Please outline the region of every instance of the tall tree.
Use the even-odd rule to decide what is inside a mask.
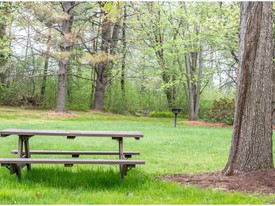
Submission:
[[[72,34],[73,16],[72,14],[75,2],[61,2],[61,5],[64,13],[68,15],[66,19],[65,17],[62,23],[62,27],[63,41],[60,46],[60,50],[64,53],[66,57],[62,59],[61,58],[59,62],[58,81],[58,88],[57,101],[56,112],[66,112],[66,100],[67,86],[66,88],[67,80],[67,73],[70,53],[72,46]]]
[[[111,72],[113,65],[114,56],[116,55],[117,45],[119,39],[120,25],[120,18],[116,15],[112,20],[111,11],[114,11],[118,12],[120,2],[113,3],[115,2],[100,2],[101,14],[102,19],[101,28],[101,44],[99,52],[96,56],[97,61],[98,61],[95,65],[96,76],[95,95],[94,100],[91,106],[92,109],[99,110],[104,110],[104,98],[106,86],[111,75]]]
[[[172,36],[174,41],[170,42],[173,46],[171,50],[172,55],[175,59],[175,65],[177,64],[180,72],[182,85],[184,89],[186,98],[189,117],[189,120],[197,120],[199,115],[200,101],[201,94],[210,81],[211,81],[212,75],[219,67],[228,68],[228,66],[223,65],[213,58],[215,53],[217,57],[222,56],[221,51],[229,51],[229,38],[232,45],[236,37],[234,31],[237,30],[234,24],[235,17],[229,6],[222,6],[218,3],[200,2],[178,2],[176,9],[173,4],[171,4],[172,8],[169,20],[173,30]],[[229,58],[223,57],[224,62]],[[236,6],[232,5],[232,9]]]
[[[1,14],[0,21],[0,67],[3,67],[7,62],[10,51],[9,45],[10,39],[7,34],[7,33],[6,29],[11,18],[11,2],[0,2],[0,16]],[[7,76],[6,77],[5,70],[2,68],[0,68],[0,85],[1,83],[4,84]]]
[[[41,103],[45,102],[44,101],[45,94],[46,88],[47,75],[48,71],[49,63],[50,55],[49,57],[51,46],[51,28],[49,28],[49,33],[47,39],[47,43],[46,43],[47,45],[45,53],[45,60],[43,72],[42,84],[40,93]]]
[[[228,175],[240,172],[248,172],[271,168],[273,167],[272,145],[272,73],[273,63],[272,64],[273,53],[272,28],[273,23],[272,2],[241,2],[241,11],[239,55],[239,73],[237,95],[232,142],[229,158],[224,171]]]
[[[125,103],[125,77],[126,59],[126,51],[127,47],[126,36],[126,29],[127,23],[126,25],[127,17],[127,2],[125,2],[124,5],[123,14],[122,31],[122,50],[122,55],[121,72],[121,85],[122,99]]]
[[[167,36],[169,29],[167,20],[168,18],[167,14],[164,11],[166,2],[144,2],[140,4],[142,5],[137,4],[134,8],[136,11],[136,16],[140,27],[140,31],[135,33],[139,35],[138,39],[142,38],[144,44],[142,50],[144,50],[144,46],[149,48],[155,56],[157,64],[163,84],[163,90],[165,94],[168,104],[168,108],[172,108],[174,104],[175,98],[175,89],[173,83],[175,75],[169,64],[170,59],[169,52],[167,52],[167,48],[169,48],[169,40],[171,37]]]

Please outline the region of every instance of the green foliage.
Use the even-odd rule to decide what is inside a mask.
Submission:
[[[105,102],[105,109],[112,112],[122,114],[126,114],[127,112],[134,113],[138,116],[138,112],[142,117],[144,112],[139,112],[140,111],[152,111],[156,110],[160,111],[167,110],[167,102],[162,92],[155,92],[155,86],[153,83],[151,84],[152,88],[148,88],[144,89],[142,85],[132,83],[128,81],[125,81],[125,87],[126,89],[124,99],[123,97],[120,85],[119,79],[115,79],[106,89]]]
[[[234,119],[235,101],[234,99],[230,99],[225,97],[218,100],[214,100],[212,104],[211,110],[207,113],[205,114],[204,119],[205,120],[213,122],[221,122],[229,125],[233,125]]]
[[[5,88],[3,91],[1,96],[2,96],[1,100],[2,100],[3,105],[14,106],[20,106],[22,102],[21,101],[22,99],[19,93],[18,92],[18,88],[16,87],[11,87],[9,88]]]
[[[0,17],[0,32],[8,31],[8,35],[3,35],[0,39],[0,54],[4,55],[4,59],[0,60],[1,72],[4,71],[3,81],[2,104],[17,106],[22,105],[22,96],[37,97],[36,100],[41,100],[40,95],[47,45],[51,46],[50,51],[45,94],[43,101],[36,104],[44,108],[56,108],[58,69],[58,61],[71,59],[68,66],[67,99],[66,105],[69,110],[89,110],[93,98],[91,94],[95,84],[95,77],[94,66],[105,61],[112,61],[112,68],[108,73],[108,81],[105,96],[104,109],[116,113],[123,113],[144,111],[148,112],[153,111],[165,112],[170,110],[172,105],[182,108],[184,114],[188,114],[188,87],[186,82],[190,75],[186,73],[186,54],[195,53],[203,49],[203,61],[202,86],[218,84],[212,80],[220,68],[227,69],[229,64],[231,69],[233,59],[231,53],[237,49],[239,14],[238,4],[231,2],[227,3],[211,2],[166,2],[109,2],[105,3],[91,2],[82,2],[73,8],[74,21],[71,35],[62,36],[56,29],[48,29],[70,17],[64,14],[60,5],[50,2],[17,2],[0,4],[0,13],[4,14]],[[102,28],[100,24],[102,15],[97,15],[101,5],[112,24],[119,19],[126,24],[125,93],[124,97],[120,85],[121,69],[124,46],[120,40],[116,43],[116,54],[99,53],[102,41],[100,35]],[[217,97],[205,100],[202,98],[200,117],[211,109],[212,100]],[[60,52],[60,45],[66,37],[72,44],[71,52]],[[196,73],[192,73],[192,83],[197,83],[200,76]],[[122,17],[125,7],[128,14],[125,23]],[[173,101],[168,105],[167,96],[169,92]],[[15,44],[21,39],[26,39],[26,44]],[[9,66],[11,59],[14,64]],[[210,93],[214,92],[210,86]],[[206,92],[206,88],[202,94]]]
[[[170,118],[174,117],[174,113],[173,113],[169,111],[153,111],[149,113],[149,117],[163,117]]]

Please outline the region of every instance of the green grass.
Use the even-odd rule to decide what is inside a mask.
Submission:
[[[124,140],[124,149],[140,151],[141,155],[134,159],[144,159],[147,164],[138,166],[130,171],[124,181],[120,181],[119,172],[117,166],[76,165],[70,168],[65,168],[61,165],[33,165],[32,172],[23,171],[22,181],[17,181],[15,175],[10,175],[8,169],[0,167],[0,204],[266,204],[275,202],[275,195],[266,196],[242,194],[237,192],[233,193],[210,189],[203,189],[193,186],[182,186],[178,184],[164,181],[160,177],[165,174],[178,173],[203,173],[221,170],[225,165],[228,155],[231,138],[231,129],[221,128],[208,128],[179,125],[177,128],[173,128],[173,119],[165,118],[147,118],[87,112],[71,112],[72,118],[57,117],[48,111],[38,110],[28,110],[12,108],[0,108],[0,129],[13,128],[52,129],[81,130],[108,130],[141,131],[145,137],[138,141],[130,139]],[[31,137],[30,144],[32,149],[95,150],[117,150],[117,142],[107,138],[103,141],[98,138],[77,138],[73,140],[68,140],[64,137],[49,138],[49,137]],[[14,157],[9,151],[17,148],[17,136],[11,136],[0,139],[0,157]]]

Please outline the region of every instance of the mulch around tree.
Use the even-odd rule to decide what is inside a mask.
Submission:
[[[202,188],[209,188],[230,191],[234,192],[235,191],[246,193],[272,194],[275,194],[275,169],[270,169],[268,170],[260,171],[243,174],[237,174],[230,176],[225,176],[222,172],[218,172],[198,174],[175,174],[165,175],[164,178],[169,181],[179,183],[183,185],[196,185]],[[185,121],[184,124],[192,126],[213,127],[228,128],[232,128],[232,126],[226,125],[222,123],[212,123],[200,121]],[[275,125],[273,125],[273,130],[275,130]]]
[[[244,193],[275,194],[275,169],[268,169],[268,170],[246,173],[248,174],[237,174],[230,176],[225,176],[222,172],[218,172],[199,174],[176,174],[164,175],[164,179],[171,182],[176,182],[182,185],[194,185],[198,186],[202,188],[209,188],[222,190],[229,191],[233,191],[231,192],[238,191]]]

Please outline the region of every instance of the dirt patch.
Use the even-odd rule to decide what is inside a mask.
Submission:
[[[54,111],[50,111],[46,113],[46,116],[50,118],[74,118],[78,117],[78,115],[71,113],[67,113],[63,112],[57,113]]]
[[[177,174],[165,175],[164,178],[169,181],[179,183],[183,185],[196,185],[202,188],[210,188],[223,190],[230,191],[237,191],[245,193],[275,194],[275,169],[266,170],[257,172],[253,172],[246,174],[238,174],[231,176],[225,176],[222,172],[218,172],[199,174]]]

